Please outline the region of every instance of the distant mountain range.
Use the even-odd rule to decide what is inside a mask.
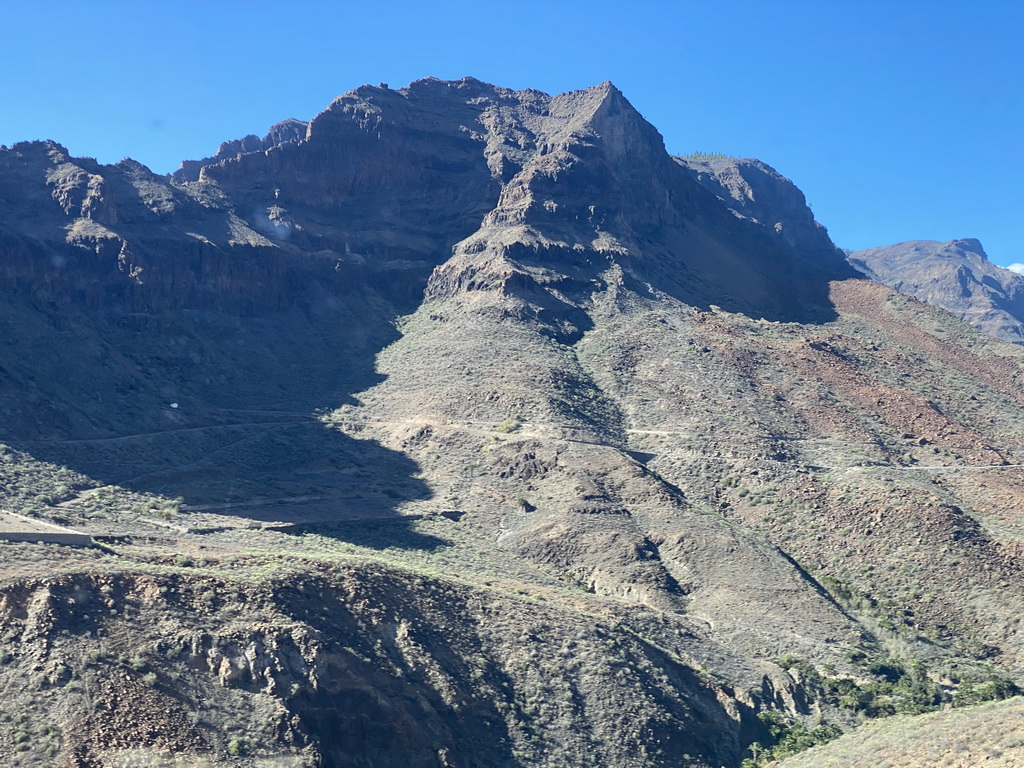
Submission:
[[[0,722],[0,757],[5,765],[343,768],[713,768],[761,765],[872,719],[1010,697],[1024,680],[1024,388],[1024,352],[878,282],[914,256],[897,247],[846,255],[831,242],[794,184],[760,161],[667,154],[661,136],[610,82],[560,95],[429,78],[400,89],[364,86],[340,96],[310,122],[286,121],[162,177],[132,160],[104,166],[46,140],[0,149],[0,506],[93,536],[103,547],[79,550],[25,541],[0,546]],[[1017,288],[983,261],[973,241],[922,249],[920,263],[951,263],[971,323],[980,297],[1010,317]],[[936,266],[934,283],[954,286]]]
[[[985,333],[1011,343],[1024,343],[1024,276],[992,264],[977,239],[962,239],[943,243],[931,241],[913,241],[847,253],[849,262],[869,277],[928,304],[946,309]]]

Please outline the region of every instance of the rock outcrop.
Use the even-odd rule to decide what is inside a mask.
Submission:
[[[803,194],[791,181],[763,162],[753,159],[695,155],[691,157],[674,157],[676,161],[690,172],[693,177],[738,216],[752,220],[774,233],[810,263],[820,262],[834,266],[837,248],[828,237],[827,230],[815,220]]]
[[[325,569],[313,562],[296,565],[269,560],[270,572],[254,581],[181,574],[166,576],[102,572],[26,582],[0,589],[0,621],[11,636],[3,650],[4,679],[29,685],[34,701],[20,692],[0,706],[0,717],[16,718],[16,730],[0,737],[0,751],[27,742],[23,757],[39,760],[60,753],[64,765],[164,765],[168,755],[202,768],[241,764],[307,768],[311,766],[512,766],[549,763],[586,765],[735,764],[742,750],[738,734],[759,731],[751,708],[694,666],[606,621],[451,582],[378,566]]]

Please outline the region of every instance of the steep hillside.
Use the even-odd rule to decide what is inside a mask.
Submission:
[[[256,765],[509,766],[525,764],[596,765],[595,753],[614,765],[730,763],[739,750],[736,734],[744,715],[720,684],[654,644],[618,629],[613,619],[585,604],[565,605],[537,595],[531,601],[503,586],[484,588],[361,559],[287,559],[271,555],[142,563],[123,553],[120,560],[96,559],[90,572],[24,580],[3,590],[0,608],[9,639],[3,674],[9,691],[0,707],[1,743],[7,765]]]
[[[5,507],[94,534],[105,550],[66,550],[43,544],[6,544],[0,577],[6,718],[18,727],[0,741],[8,765],[101,766],[138,763],[272,766],[740,766],[749,744],[772,741],[771,712],[786,722],[823,719],[849,730],[862,719],[1010,695],[1024,678],[1021,465],[1021,348],[983,337],[956,319],[854,274],[789,181],[759,162],[671,158],[657,133],[611,83],[557,96],[428,78],[400,90],[365,86],[342,96],[307,124],[291,120],[160,178],[132,161],[104,167],[45,141],[0,151],[0,324],[0,479]]]
[[[964,239],[942,243],[931,241],[913,241],[848,253],[848,258],[851,264],[869,277],[928,304],[946,309],[976,328],[996,338],[1013,343],[1024,343],[1024,277],[990,263],[978,239]]]

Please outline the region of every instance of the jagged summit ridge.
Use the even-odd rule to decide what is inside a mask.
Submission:
[[[254,248],[260,259],[318,260],[405,273],[411,295],[422,289],[425,276],[455,253],[477,253],[512,246],[543,247],[556,269],[570,261],[586,265],[590,251],[613,255],[634,278],[699,306],[715,305],[778,318],[827,310],[823,282],[848,273],[845,263],[824,246],[810,254],[800,238],[778,237],[754,220],[738,227],[726,206],[666,153],[662,138],[611,82],[554,96],[531,90],[512,91],[469,78],[450,82],[427,78],[399,90],[365,85],[341,96],[308,123],[292,120],[276,124],[263,139],[252,136],[223,144],[212,159],[186,162],[169,180],[143,173],[139,167],[87,165],[68,158],[44,160],[14,149],[7,161],[21,166],[31,187],[41,175],[55,180],[49,190],[65,201],[47,229],[33,234],[59,248],[82,247],[120,253],[117,271],[147,292],[159,292],[168,265],[156,256],[173,241],[220,254],[239,247]],[[72,210],[65,203],[77,196],[92,202]],[[807,215],[793,204],[793,221]],[[13,219],[7,229],[17,232],[20,225]],[[201,293],[199,279],[188,280]]]
[[[828,260],[836,258],[836,247],[829,239],[826,228],[815,220],[803,194],[794,183],[763,161],[749,158],[727,158],[675,157],[676,161],[689,170],[696,180],[738,216],[746,217],[762,225],[811,261],[818,259]]]
[[[182,161],[180,168],[170,176],[179,183],[199,180],[203,168],[217,162],[243,154],[266,151],[284,144],[299,142],[306,138],[309,123],[294,118],[290,118],[272,125],[266,135],[261,138],[252,134],[237,140],[228,141],[221,144],[214,156],[195,161],[191,160]]]

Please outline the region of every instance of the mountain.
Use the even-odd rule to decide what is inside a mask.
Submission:
[[[978,239],[962,239],[943,243],[931,241],[913,241],[848,253],[850,263],[869,277],[928,304],[946,309],[974,327],[996,338],[1013,343],[1024,343],[1024,277],[990,263]]]
[[[102,549],[8,542],[0,575],[5,697],[0,751],[9,765],[94,765],[427,766],[740,766],[750,747],[820,718],[847,730],[863,719],[1008,696],[1023,676],[1021,548],[1021,348],[981,336],[947,314],[857,276],[790,182],[761,162],[670,157],[657,132],[610,82],[558,96],[427,78],[400,90],[364,86],[341,96],[308,123],[288,121],[162,178],[132,160],[106,167],[46,141],[0,149],[0,438],[4,507],[93,535]]]

